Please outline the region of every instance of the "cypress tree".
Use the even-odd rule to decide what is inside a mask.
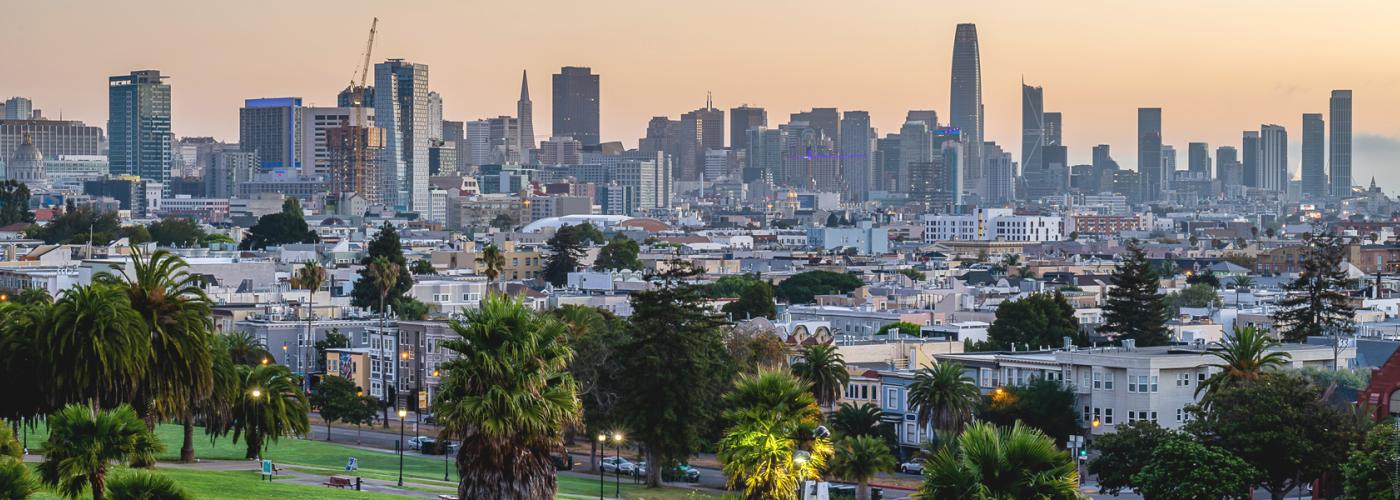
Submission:
[[[1139,347],[1166,345],[1169,339],[1165,325],[1167,318],[1167,307],[1162,294],[1158,292],[1158,278],[1148,261],[1138,241],[1129,240],[1125,259],[1117,266],[1111,277],[1112,288],[1108,292],[1107,303],[1104,308],[1105,322],[1101,330],[1117,334],[1119,340],[1133,339]]]
[[[1356,286],[1356,280],[1349,277],[1341,265],[1347,247],[1339,236],[1315,236],[1307,233],[1303,238],[1304,248],[1299,276],[1283,287],[1287,295],[1280,303],[1280,310],[1274,314],[1275,323],[1280,327],[1284,340],[1301,342],[1309,336],[1333,335],[1350,330],[1353,324],[1354,308],[1344,290]]]

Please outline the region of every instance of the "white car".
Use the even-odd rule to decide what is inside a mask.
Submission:
[[[903,473],[914,474],[921,474],[924,468],[923,461],[920,459],[915,459],[905,462],[899,465],[898,470]]]
[[[620,457],[607,457],[601,460],[600,465],[604,472],[610,472],[620,474],[630,474],[634,472],[635,466],[632,462]]]
[[[407,443],[409,449],[418,450],[422,450],[424,446],[432,446],[436,441],[434,438],[425,436],[417,436],[419,437],[408,438]]]

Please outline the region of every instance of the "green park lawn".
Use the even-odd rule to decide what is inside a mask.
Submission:
[[[168,468],[158,469],[159,473],[173,479],[197,499],[224,500],[239,500],[251,498],[278,498],[311,500],[374,499],[396,498],[391,495],[335,489],[318,486],[291,484],[279,481],[266,482],[254,471],[201,471]],[[63,498],[47,490],[41,490],[33,499],[38,500],[59,500]],[[113,473],[120,474],[120,470]]]

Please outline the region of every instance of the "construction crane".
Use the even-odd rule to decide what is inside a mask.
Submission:
[[[352,180],[348,184],[342,180],[335,180],[332,184],[336,187],[337,195],[343,195],[346,184],[362,196],[365,196],[365,167],[364,163],[370,131],[365,109],[368,69],[371,63],[372,51],[377,28],[377,16],[372,22],[360,65],[351,77],[347,90],[352,108],[353,123],[345,125],[350,135],[350,168],[348,173]]]

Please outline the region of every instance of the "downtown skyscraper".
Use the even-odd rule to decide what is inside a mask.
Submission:
[[[380,154],[378,178],[384,203],[398,209],[426,214],[430,208],[428,184],[429,170],[429,133],[428,66],[397,59],[391,59],[375,65],[375,125],[385,130],[385,142]]]
[[[527,71],[522,70],[522,76],[520,96],[517,102],[517,116],[519,137],[517,143],[520,149],[521,162],[525,164],[531,164],[533,159],[533,151],[536,147],[533,125],[533,106],[529,95]]]
[[[1302,194],[1306,197],[1314,199],[1325,198],[1329,193],[1327,175],[1325,169],[1325,127],[1322,113],[1304,113],[1302,117],[1302,133],[1301,166]]]
[[[1329,168],[1331,192],[1333,197],[1347,197],[1351,195],[1352,179],[1352,90],[1333,90],[1329,104],[1330,118]]]
[[[871,127],[869,113],[865,111],[845,111],[840,124],[840,141],[839,148],[841,173],[847,189],[845,199],[849,201],[867,201],[870,191],[874,189],[872,180],[874,173],[873,157],[876,135],[875,130]]]
[[[285,173],[302,168],[301,161],[304,155],[303,132],[305,121],[302,99],[297,97],[247,99],[240,113],[240,127],[239,146],[242,151],[256,153],[261,170]]]
[[[1045,122],[1043,100],[1043,88],[1036,86],[1030,86],[1022,82],[1022,119],[1021,170],[1024,176],[1039,171],[1043,168],[1042,148],[1045,144]]]
[[[729,112],[730,118],[730,142],[729,147],[735,150],[747,149],[749,145],[748,138],[748,129],[767,126],[767,117],[766,110],[761,107],[751,107],[746,104],[738,107],[730,108]]]
[[[1259,167],[1259,187],[1271,191],[1282,193],[1286,193],[1288,189],[1289,178],[1288,171],[1288,141],[1286,129],[1278,125],[1266,124],[1261,126],[1260,132]]]
[[[553,118],[552,137],[572,137],[580,141],[585,148],[596,146],[600,143],[600,76],[592,73],[589,67],[563,67],[559,73],[553,75]]]
[[[982,99],[980,56],[976,24],[966,23],[957,25],[953,49],[950,92],[950,125],[958,129],[967,146],[964,177],[966,186],[975,192],[984,193],[983,168],[984,113]]]
[[[172,160],[171,89],[158,70],[142,70],[109,78],[109,108],[108,131],[110,172],[115,175],[135,175],[144,179],[168,183]]]
[[[1162,143],[1162,108],[1138,108],[1138,126],[1137,130],[1138,144],[1138,169],[1141,186],[1140,191],[1141,200],[1145,202],[1158,200],[1162,199],[1163,191],[1168,187],[1164,181],[1170,173],[1164,172],[1163,166]]]

